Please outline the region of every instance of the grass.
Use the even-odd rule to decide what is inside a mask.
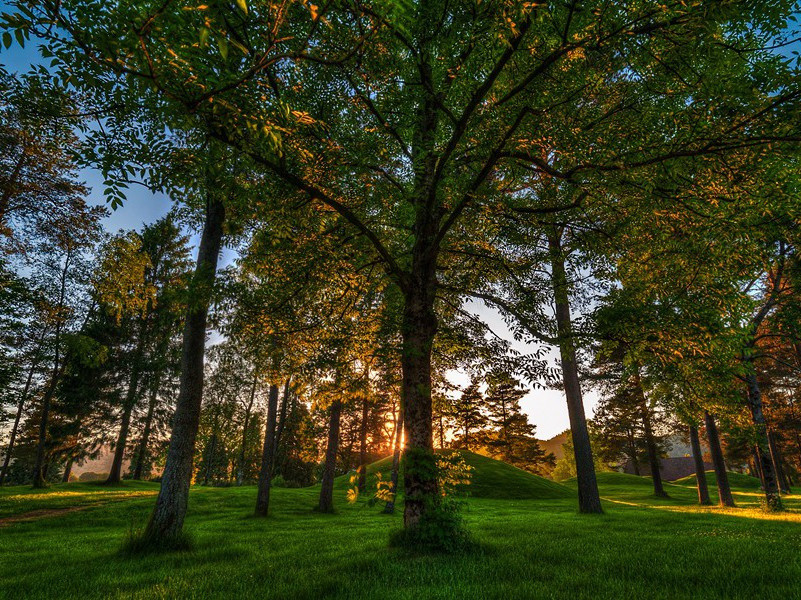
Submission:
[[[598,474],[606,513],[599,516],[578,515],[574,497],[542,499],[470,497],[466,502],[465,519],[477,546],[461,555],[410,556],[388,546],[389,533],[401,526],[401,515],[382,515],[379,508],[345,504],[346,481],[338,482],[336,515],[313,513],[319,488],[274,489],[269,519],[252,518],[256,488],[192,488],[187,526],[194,541],[193,551],[159,555],[130,556],[120,551],[129,531],[143,525],[152,507],[157,484],[129,484],[112,489],[90,484],[60,484],[43,493],[23,488],[0,489],[0,513],[8,517],[38,510],[82,508],[0,526],[0,598],[284,598],[291,599],[352,598],[399,599],[434,598],[798,598],[801,569],[801,496],[786,497],[789,512],[771,516],[758,510],[760,495],[751,488],[735,488],[738,509],[694,506],[695,490],[687,484],[667,484],[670,500],[653,498],[647,479],[617,474]],[[476,481],[488,482],[518,474],[488,462],[476,471]]]

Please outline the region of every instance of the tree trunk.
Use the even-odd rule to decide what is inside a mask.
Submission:
[[[274,446],[275,446],[276,457],[278,457],[278,450],[285,425],[290,401],[291,389],[290,390],[291,377],[285,381],[281,404],[281,408],[276,429],[275,442]]]
[[[71,472],[73,465],[73,458],[69,458],[66,463],[62,477],[62,483],[68,483],[70,478]]]
[[[440,445],[440,449],[445,449],[444,432],[444,419],[442,413],[439,416],[439,433]]]
[[[213,427],[208,448],[206,450],[205,470],[202,484],[207,486],[212,476],[212,469],[215,463],[215,459],[218,435],[219,411],[218,407],[214,406],[214,416]]]
[[[433,306],[435,288],[432,269],[431,277],[413,284],[406,295],[402,326],[403,347],[402,352],[402,405],[404,409],[404,422],[407,435],[403,458],[405,498],[404,511],[404,527],[411,529],[419,525],[428,511],[436,506],[439,499],[435,457],[433,449],[433,430],[431,384],[431,350],[438,326],[437,318]]]
[[[321,482],[321,488],[319,502],[317,509],[321,512],[333,512],[334,508],[333,503],[333,490],[339,441],[340,421],[342,406],[342,400],[336,400],[331,405],[330,410],[328,440]]]
[[[51,379],[42,399],[42,408],[36,457],[33,476],[33,488],[46,488],[45,448],[46,446],[50,406],[60,378],[64,368],[60,364],[60,346],[63,323],[60,319],[56,322],[54,341],[54,359]],[[72,257],[71,245],[67,250],[60,280],[59,300],[57,306],[60,313],[63,309],[66,295],[67,279]]]
[[[0,472],[0,487],[4,484],[14,447],[24,406],[29,393],[36,367],[38,364],[38,359],[31,364],[28,373],[25,385],[17,405],[17,409],[9,440],[8,446],[4,458],[2,468]]]
[[[705,410],[705,425],[707,433],[707,438],[714,467],[720,505],[728,507],[733,507],[735,506],[730,487],[716,423],[713,415]]]
[[[641,379],[638,366],[634,378],[636,390],[640,400],[640,408],[649,462],[649,468],[651,475],[653,486],[655,496],[660,497],[667,498],[668,496],[664,489],[661,474],[661,466],[658,454],[656,441],[652,429],[651,416]]]
[[[781,510],[782,503],[778,487],[777,477],[769,453],[769,445],[766,424],[762,409],[761,391],[752,364],[752,369],[746,376],[746,380],[748,395],[748,402],[756,432],[757,453],[764,477],[764,491],[768,510]]]
[[[562,373],[571,429],[571,433],[574,449],[577,476],[579,509],[583,513],[603,513],[598,489],[578,372],[570,311],[568,282],[566,272],[560,233],[555,226],[548,239],[552,273],[552,280]]]
[[[699,504],[704,505],[711,505],[711,500],[709,494],[705,471],[702,451],[697,426],[689,425],[689,434],[696,474],[697,484],[697,488]]]
[[[253,381],[248,403],[246,406],[244,419],[241,445],[237,473],[237,485],[241,486],[243,482],[244,472],[244,467],[246,456],[246,452],[247,436],[251,413],[255,399],[258,377],[254,374]]]
[[[183,336],[180,385],[169,448],[159,494],[145,536],[158,543],[164,544],[180,536],[187,508],[189,491],[192,477],[192,464],[199,421],[203,389],[204,359],[207,315],[221,247],[225,209],[221,201],[210,193],[207,209],[206,220],[201,239],[197,263],[191,286],[194,297],[188,308]]]
[[[132,362],[130,379],[123,407],[122,419],[110,472],[106,484],[115,484],[121,482],[122,468],[130,425],[131,416],[137,400],[137,394],[139,390],[139,382],[141,371],[141,365],[147,343],[148,333],[147,317],[142,323],[139,338]]]
[[[779,445],[774,432],[768,430],[767,436],[771,458],[777,478],[780,491],[784,494],[789,494],[792,492],[783,467],[783,459]]]
[[[272,473],[275,460],[275,449],[276,418],[278,399],[278,389],[277,385],[271,385],[269,389],[267,415],[261,468],[258,483],[258,488],[255,515],[264,517],[268,515]]]
[[[362,408],[360,426],[360,443],[359,456],[358,479],[357,488],[360,494],[365,491],[367,474],[366,470],[367,454],[367,421],[369,414],[369,403],[366,394],[362,402]]]
[[[160,385],[162,374],[160,370],[154,377],[151,386],[148,404],[148,411],[146,417],[143,431],[136,455],[136,462],[133,474],[133,480],[141,480],[143,476],[145,462],[147,458],[147,451],[152,428],[152,423],[156,405],[158,392]]]
[[[637,453],[636,448],[636,442],[633,434],[630,430],[627,436],[628,440],[629,452],[629,457],[633,464],[634,473],[637,477],[641,475],[639,466],[639,462]]]
[[[395,430],[395,443],[393,455],[393,461],[390,486],[391,498],[387,503],[383,512],[387,514],[394,514],[395,506],[395,501],[397,494],[397,489],[399,474],[400,458],[402,450],[401,446],[402,442],[403,422],[403,410],[400,408]]]

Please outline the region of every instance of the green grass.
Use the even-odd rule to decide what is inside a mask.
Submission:
[[[547,499],[572,498],[576,495],[571,489],[553,481],[535,475],[503,462],[465,450],[457,451],[472,468],[470,485],[462,488],[471,498],[502,499]],[[368,466],[368,476],[380,472],[385,480],[391,476],[392,458],[389,457]],[[349,475],[339,477],[336,484],[340,490],[349,487]]]
[[[625,598],[795,598],[801,581],[801,496],[786,497],[790,512],[774,515],[758,511],[760,495],[752,489],[737,489],[738,509],[701,508],[694,505],[695,491],[691,486],[667,484],[670,500],[653,498],[649,480],[615,474],[598,474],[606,514],[591,516],[577,514],[575,498],[525,499],[468,498],[464,517],[477,545],[462,555],[410,556],[387,546],[389,532],[401,526],[401,515],[380,515],[380,508],[345,504],[343,481],[336,494],[337,515],[313,513],[319,488],[274,489],[269,519],[252,518],[256,488],[192,488],[186,527],[194,539],[194,551],[161,555],[127,556],[119,551],[130,531],[143,525],[152,507],[157,484],[134,484],[116,488],[87,484],[57,485],[43,493],[20,487],[0,489],[0,513],[7,517],[37,510],[85,507],[0,527],[0,599],[46,598],[279,598],[283,599],[364,598],[378,599],[459,598]],[[495,481],[479,467],[475,481]],[[510,477],[512,473],[490,463],[485,467]]]
[[[727,472],[730,487],[742,490],[760,490],[761,484],[759,479],[748,475],[735,472]],[[697,486],[697,479],[695,475],[691,475],[675,481],[676,484],[693,486]],[[717,483],[714,472],[710,470],[706,472],[706,480],[709,487],[717,490]]]

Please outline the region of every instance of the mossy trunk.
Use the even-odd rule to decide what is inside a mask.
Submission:
[[[336,471],[336,462],[339,443],[340,421],[342,406],[342,400],[335,400],[330,407],[328,438],[325,459],[321,481],[321,490],[317,510],[328,513],[333,512],[334,508],[333,499],[333,490]]]
[[[276,452],[275,441],[278,395],[278,388],[275,384],[269,387],[267,415],[262,459],[258,482],[258,491],[255,512],[256,516],[266,517],[268,515],[272,476]]]
[[[707,434],[707,438],[715,473],[720,506],[733,507],[735,506],[729,483],[718,431],[714,416],[705,410],[705,425]]]
[[[225,211],[223,203],[216,195],[209,193],[205,224],[201,238],[196,268],[191,283],[192,301],[188,307],[183,335],[179,393],[173,420],[173,425],[167,457],[157,501],[144,536],[157,544],[167,544],[180,537],[187,509],[189,492],[192,476],[192,465],[199,422],[203,391],[205,346],[208,311],[222,240]]]
[[[689,425],[689,435],[692,451],[697,482],[698,502],[702,505],[710,505],[711,501],[707,484],[702,451],[697,426]]]

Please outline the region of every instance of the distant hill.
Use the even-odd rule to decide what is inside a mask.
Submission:
[[[471,497],[499,499],[545,499],[572,498],[576,493],[560,484],[527,472],[504,462],[463,450],[458,450],[466,462],[473,467],[471,484],[464,487]],[[389,479],[392,465],[392,457],[387,457],[368,466],[368,475],[372,476],[379,471],[384,479]],[[336,486],[341,489],[349,487],[351,474],[347,474],[337,478]],[[374,489],[375,477],[371,477],[367,487]]]
[[[729,471],[727,473],[730,487],[734,489],[759,490],[761,487],[761,482],[759,479],[746,474]],[[694,474],[673,482],[680,485],[686,485],[694,487],[697,485],[696,477]],[[716,480],[714,471],[706,471],[706,479],[709,487],[716,487]]]
[[[568,439],[570,435],[570,430],[565,430],[565,431],[547,440],[538,440],[540,447],[547,453],[553,453],[557,460],[561,459],[564,455],[562,446]]]

